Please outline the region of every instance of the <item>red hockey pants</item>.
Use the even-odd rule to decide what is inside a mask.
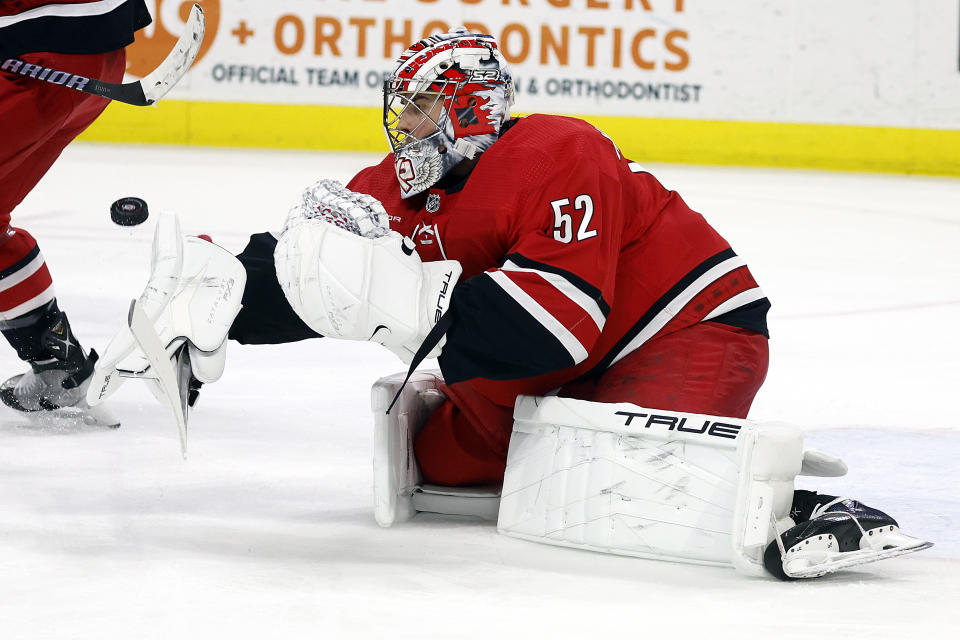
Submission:
[[[768,364],[767,337],[751,331],[711,322],[703,322],[654,339],[618,362],[595,381],[571,383],[561,388],[559,395],[598,402],[627,402],[645,407],[744,418],[766,375]],[[491,443],[466,415],[479,416],[488,425],[496,425],[505,446],[512,430],[512,409],[491,403],[479,404],[471,397],[470,412],[463,412],[454,401],[447,400],[434,413],[415,441],[415,453],[426,482],[446,486],[501,484],[506,462],[506,447]]]
[[[35,186],[69,143],[95,120],[109,103],[106,99],[15,74],[0,71],[0,188],[0,232],[7,232],[11,212]],[[121,82],[125,66],[125,51],[120,50],[104,54],[80,55],[45,53],[26,54],[22,56],[25,61],[111,82]]]
[[[0,324],[46,304],[52,295],[51,278],[42,257],[30,258],[38,243],[27,231],[10,226],[12,212],[45,174],[68,144],[97,118],[108,103],[107,99],[57,86],[35,79],[0,71]],[[125,50],[103,54],[79,55],[44,53],[27,54],[21,57],[28,62],[111,82],[122,81],[125,64]],[[71,196],[64,193],[65,201]]]

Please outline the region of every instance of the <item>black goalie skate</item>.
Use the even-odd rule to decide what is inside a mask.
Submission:
[[[781,534],[769,544],[764,554],[764,565],[769,572],[783,580],[818,577],[845,568],[910,553],[931,547],[932,543],[903,534],[894,519],[885,513],[854,500],[806,491],[795,491],[792,514],[799,523]]]
[[[56,312],[52,323],[40,336],[40,343],[47,358],[30,361],[31,369],[25,373],[11,377],[0,386],[0,399],[7,406],[43,426],[67,428],[80,425],[118,427],[119,423],[108,411],[100,407],[92,408],[86,403],[86,394],[98,355],[93,349],[86,355],[73,335],[65,313]]]

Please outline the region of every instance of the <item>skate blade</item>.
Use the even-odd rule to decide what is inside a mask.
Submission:
[[[902,535],[898,536],[904,540],[902,545],[889,549],[866,549],[855,551],[826,553],[822,556],[823,560],[814,563],[804,558],[798,558],[784,564],[784,573],[791,578],[815,578],[847,568],[870,563],[919,551],[932,547],[933,543]]]
[[[63,408],[47,411],[39,411],[20,414],[28,418],[33,425],[45,430],[65,432],[81,431],[87,429],[115,429],[120,427],[120,421],[108,410],[101,405],[89,408],[73,407]]]

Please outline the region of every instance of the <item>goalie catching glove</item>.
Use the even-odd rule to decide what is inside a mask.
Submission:
[[[416,251],[414,242],[389,229],[387,213],[373,196],[351,192],[336,181],[323,180],[306,189],[291,209],[274,255],[278,280],[287,299],[296,313],[311,328],[326,337],[379,342],[409,364],[425,337],[448,309],[453,288],[462,273],[461,265],[455,260],[422,262]],[[438,357],[446,338],[442,337],[426,357]]]

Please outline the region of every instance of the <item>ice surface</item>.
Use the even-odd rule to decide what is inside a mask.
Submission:
[[[191,420],[190,458],[181,461],[175,425],[142,385],[128,383],[112,398],[122,429],[67,432],[31,426],[3,407],[0,414],[0,638],[535,638],[644,636],[739,638],[930,638],[958,632],[953,604],[960,590],[960,411],[956,395],[960,372],[960,179],[653,165],[654,172],[712,222],[744,257],[773,303],[771,370],[750,417],[793,421],[811,429],[807,444],[843,456],[851,474],[814,485],[826,491],[847,493],[898,516],[905,530],[936,542],[929,551],[802,584],[745,578],[729,569],[677,565],[547,547],[498,535],[493,526],[463,519],[422,516],[393,530],[378,529],[372,516],[370,384],[403,367],[390,353],[370,344],[317,341],[274,347],[231,347],[224,379],[205,388]],[[160,210],[177,211],[186,233],[208,233],[230,250],[240,251],[249,233],[279,228],[298,190],[324,176],[344,180],[378,157],[365,155],[73,145],[15,213],[13,222],[37,236],[55,279],[60,302],[85,345],[101,348],[126,318],[127,306],[146,281],[153,224]],[[146,198],[154,214],[142,227],[122,228],[111,224],[107,208],[115,198],[130,195]],[[0,363],[5,376],[23,370],[10,349],[3,348]]]

